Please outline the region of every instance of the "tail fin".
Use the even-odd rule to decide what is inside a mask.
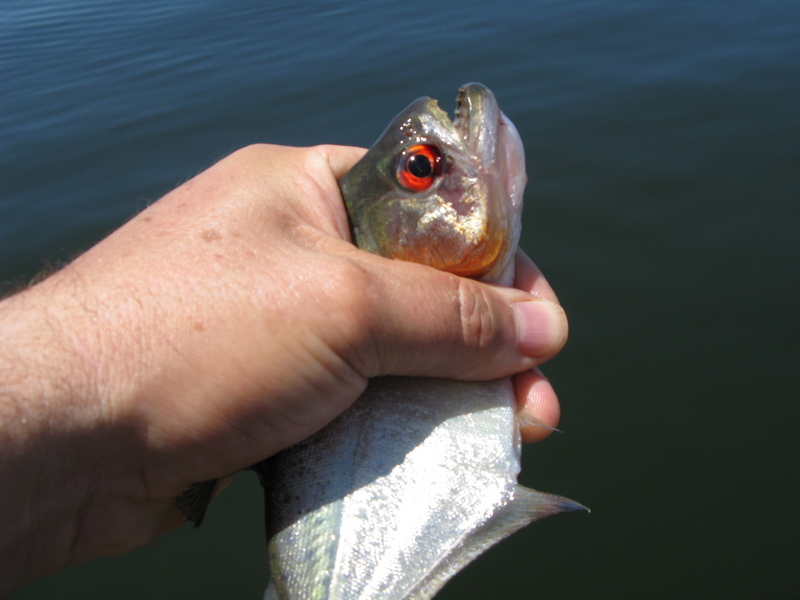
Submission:
[[[538,519],[564,512],[570,512],[589,509],[581,504],[565,497],[541,492],[517,484],[514,491],[513,500],[498,508],[488,521],[480,529],[476,530],[464,544],[470,560],[491,546]]]
[[[530,519],[523,526],[532,521],[551,515],[563,512],[571,512],[581,510],[592,512],[589,508],[573,500],[557,495],[540,492],[517,484],[511,508],[518,512],[520,517]]]
[[[454,575],[487,549],[523,527],[538,519],[558,513],[589,509],[579,503],[561,496],[543,493],[517,484],[512,499],[500,507],[477,529],[464,539],[460,546],[456,548],[428,573],[405,598],[409,600],[429,600]]]

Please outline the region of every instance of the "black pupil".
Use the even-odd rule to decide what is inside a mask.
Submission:
[[[407,164],[407,169],[410,174],[418,178],[429,178],[433,173],[433,166],[429,158],[422,154],[417,154],[410,157]]]

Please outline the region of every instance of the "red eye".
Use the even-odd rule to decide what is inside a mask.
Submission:
[[[414,192],[424,191],[431,187],[441,171],[442,158],[438,148],[432,145],[424,145],[420,144],[412,146],[405,151],[400,158],[397,170],[397,178],[400,184],[407,189]]]

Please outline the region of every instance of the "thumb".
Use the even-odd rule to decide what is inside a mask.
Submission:
[[[389,260],[369,255],[369,261],[378,272],[360,296],[368,305],[362,307],[360,314],[367,316],[360,331],[360,342],[354,345],[353,366],[366,377],[382,375],[418,375],[470,380],[485,380],[509,376],[547,361],[562,348],[567,338],[568,326],[564,310],[555,302],[538,298],[519,290],[491,285],[460,277],[417,264]]]

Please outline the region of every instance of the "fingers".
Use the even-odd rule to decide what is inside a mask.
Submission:
[[[346,146],[323,145],[316,148],[325,158],[330,166],[332,173],[337,180],[344,176],[367,151],[365,148]]]
[[[535,442],[547,438],[558,424],[560,416],[560,405],[554,388],[539,369],[537,368],[515,375],[514,381],[519,411],[520,428],[523,442]],[[558,303],[557,296],[538,268],[525,252],[518,248],[515,258],[515,287],[529,293],[534,296],[550,302]]]
[[[567,330],[566,316],[558,304],[542,299],[531,299],[530,295],[519,290],[487,285],[441,272],[424,266],[362,255],[361,259],[370,264],[370,270],[379,269],[380,276],[365,278],[359,296],[368,305],[357,307],[367,339],[361,339],[355,347],[370,349],[356,358],[361,372],[368,377],[387,374],[404,375],[423,375],[470,380],[492,379],[511,375],[546,361],[559,351],[566,340]]]
[[[545,362],[557,353],[567,341],[568,327],[564,311],[558,303],[547,300],[529,300],[521,302],[515,302],[513,306],[518,330],[520,349],[525,355],[538,358],[537,365]]]
[[[514,287],[527,292],[537,297],[553,302],[558,302],[558,298],[538,268],[522,249],[518,249],[515,256],[515,276]]]
[[[373,289],[367,293],[379,308],[365,308],[361,314],[379,314],[371,339],[369,359],[360,359],[370,366],[358,370],[368,377],[387,374],[431,376],[467,380],[493,379],[513,374],[522,442],[535,442],[546,438],[559,423],[560,407],[556,393],[547,378],[534,366],[546,361],[558,352],[566,341],[567,321],[561,306],[547,298],[555,298],[555,294],[529,259],[523,255],[519,259],[523,262],[522,285],[541,295],[536,300],[524,291],[485,285],[475,281],[458,278],[423,266],[377,258],[383,265],[384,277],[393,279],[397,284],[384,292]],[[378,361],[369,365],[371,358]]]
[[[560,407],[557,396],[553,387],[543,374],[537,368],[515,375],[514,382],[518,408],[518,417],[523,442],[537,442],[549,436],[558,424],[560,416]]]

